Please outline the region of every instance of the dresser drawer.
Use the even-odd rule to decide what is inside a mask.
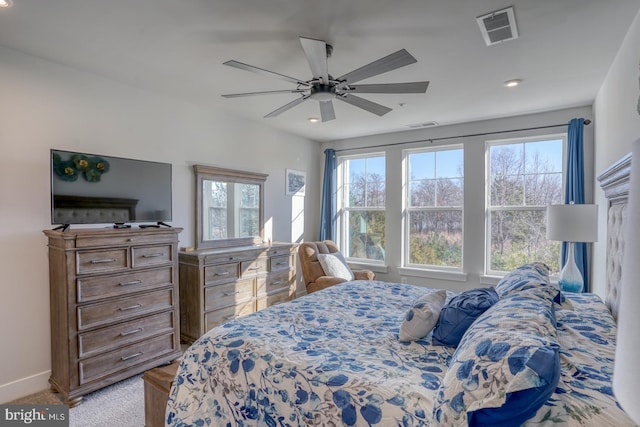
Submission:
[[[79,251],[76,253],[77,259],[76,267],[77,274],[98,273],[114,272],[129,269],[128,248],[119,248],[108,250]]]
[[[246,277],[255,276],[256,274],[265,273],[267,272],[267,258],[259,258],[249,261],[245,261],[241,262],[240,267],[240,277]]]
[[[293,266],[293,256],[288,254],[286,255],[276,256],[270,258],[270,271],[273,272],[288,270]]]
[[[281,292],[275,293],[258,299],[256,307],[257,310],[261,310],[270,306],[280,304],[289,301],[293,298],[293,294],[288,289]]]
[[[79,334],[79,357],[83,358],[93,354],[110,350],[130,344],[150,337],[158,334],[172,332],[174,328],[174,311],[168,311],[126,322],[124,322],[113,326]]]
[[[289,247],[273,247],[268,250],[267,256],[268,255],[269,257],[273,257],[275,256],[291,254],[291,248]]]
[[[78,248],[96,247],[103,246],[113,246],[137,244],[144,244],[163,243],[170,242],[174,240],[172,235],[163,234],[155,234],[152,232],[148,234],[124,234],[121,236],[84,236],[78,235],[75,246]]]
[[[132,247],[132,254],[133,266],[134,268],[143,267],[166,264],[171,262],[173,254],[172,247],[171,245],[158,245],[156,246]]]
[[[234,282],[205,287],[205,311],[208,311],[218,307],[224,307],[236,304],[240,301],[252,298],[254,291],[254,282],[253,278],[248,280],[239,280]]]
[[[282,272],[270,273],[267,277],[258,279],[258,283],[257,294],[260,296],[288,289],[292,286],[295,278],[295,272],[287,270]]]
[[[238,270],[239,266],[238,263],[232,263],[230,264],[225,264],[205,267],[204,271],[205,277],[205,285],[209,285],[226,281],[235,280],[238,278]]]
[[[239,262],[256,259],[258,255],[256,251],[237,251],[229,253],[207,255],[204,261],[205,265],[209,265],[225,263],[234,262]]]
[[[78,307],[78,329],[83,330],[94,327],[102,326],[107,324],[131,319],[135,317],[171,308],[174,304],[173,288],[169,288],[137,296],[130,296],[125,299],[119,299],[88,305]]]
[[[115,350],[108,353],[83,360],[79,362],[79,378],[80,384],[88,383],[116,372],[125,370],[133,366],[174,351],[174,335],[171,333],[146,340],[126,347]]]
[[[159,287],[168,286],[173,284],[173,267],[165,267],[161,268],[118,275],[102,276],[77,279],[77,302],[88,302],[111,297],[115,297],[125,295],[136,292],[154,289]]]
[[[237,305],[209,312],[205,314],[205,319],[206,331],[210,330],[213,327],[233,319],[239,317],[255,312],[255,301],[252,299]]]

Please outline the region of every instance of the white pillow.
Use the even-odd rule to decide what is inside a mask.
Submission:
[[[433,289],[413,302],[412,307],[407,312],[401,325],[399,335],[400,341],[413,341],[426,337],[435,326],[439,318],[442,307],[444,306],[447,294],[445,289],[437,290]]]
[[[318,254],[317,257],[325,273],[324,275],[338,277],[350,281],[354,279],[354,276],[343,255],[339,252],[328,254]]]

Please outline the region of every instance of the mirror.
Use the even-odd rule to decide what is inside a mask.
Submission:
[[[194,165],[196,181],[196,249],[261,244],[263,239],[264,183],[268,175],[201,165]]]

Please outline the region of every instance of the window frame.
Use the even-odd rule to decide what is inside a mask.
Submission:
[[[387,180],[387,157],[386,152],[381,151],[363,153],[337,156],[337,163],[337,228],[338,244],[340,248],[346,248],[350,247],[348,228],[348,220],[349,212],[378,211],[385,213],[385,228],[386,230]],[[352,207],[347,207],[347,194],[344,187],[349,183],[349,171],[348,162],[352,160],[376,158],[383,157],[385,165],[384,177],[385,189],[385,203],[383,207],[376,206]],[[345,258],[351,263],[363,265],[373,265],[382,266],[386,265],[386,247],[382,247],[385,252],[385,257],[382,261],[370,258],[360,258],[348,256],[347,251],[343,251]]]
[[[561,199],[560,203],[563,203],[566,178],[568,140],[568,136],[566,132],[563,133],[556,133],[514,138],[489,140],[485,141],[485,211],[484,226],[485,234],[484,257],[484,276],[503,277],[508,271],[495,270],[491,269],[491,213],[495,211],[528,211],[545,212],[545,219],[547,205],[521,205],[493,207],[490,205],[491,199],[491,176],[490,147],[495,146],[549,141],[558,140],[562,140],[562,156],[561,163],[562,167],[561,174]],[[523,172],[523,176],[528,175]],[[558,253],[558,258],[562,255]]]
[[[460,143],[437,146],[435,147],[423,147],[406,149],[402,150],[402,206],[401,243],[402,247],[401,262],[401,268],[417,270],[451,272],[462,273],[464,270],[464,212],[465,186],[464,182],[465,178],[465,153],[464,144]],[[410,173],[409,158],[410,154],[429,153],[433,153],[445,151],[457,151],[462,150],[462,176],[458,178],[462,180],[462,203],[459,207],[455,206],[411,207],[409,205],[411,195],[409,194],[411,178],[407,175]],[[409,232],[409,216],[411,212],[450,212],[452,211],[459,211],[461,216],[462,230],[461,262],[459,267],[428,264],[418,264],[409,262],[410,251],[409,247],[410,243]],[[434,158],[435,163],[434,167],[437,168],[437,162]]]

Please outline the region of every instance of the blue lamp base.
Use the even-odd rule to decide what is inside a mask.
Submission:
[[[569,242],[569,251],[566,264],[561,271],[558,282],[562,291],[567,292],[579,293],[582,292],[584,285],[583,277],[575,262],[574,251],[574,242]]]

